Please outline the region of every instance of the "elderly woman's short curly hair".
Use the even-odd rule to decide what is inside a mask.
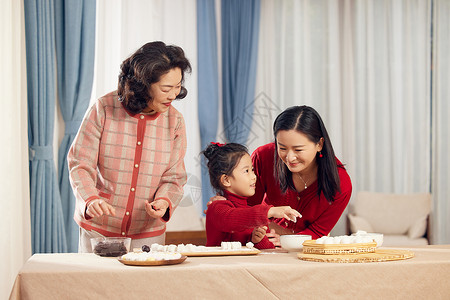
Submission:
[[[172,45],[167,45],[160,41],[148,43],[144,45],[122,63],[119,77],[118,90],[119,101],[122,101],[126,109],[130,112],[136,114],[141,112],[148,106],[148,102],[152,100],[149,91],[151,84],[158,82],[161,76],[167,73],[174,68],[180,68],[182,75],[182,84],[184,81],[184,72],[191,72],[191,66],[189,60],[185,57],[184,52],[180,47]],[[187,94],[186,88],[182,86],[181,90],[176,99],[183,99]]]

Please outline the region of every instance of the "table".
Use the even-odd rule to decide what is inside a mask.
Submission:
[[[137,267],[124,265],[115,259],[99,257],[93,254],[35,254],[25,264],[17,276],[10,299],[169,299],[235,299],[239,298],[252,299],[312,299],[360,298],[387,299],[391,298],[404,299],[450,299],[450,245],[413,248],[403,248],[415,252],[415,258],[399,261],[368,263],[330,263],[302,261],[297,258],[297,253],[263,253],[252,256],[188,257],[186,261],[179,265]]]

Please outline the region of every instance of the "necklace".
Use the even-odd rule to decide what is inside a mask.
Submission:
[[[299,178],[303,181],[304,185],[304,189],[307,189],[307,183],[308,181],[303,180],[303,178],[299,175],[301,174],[297,173]]]

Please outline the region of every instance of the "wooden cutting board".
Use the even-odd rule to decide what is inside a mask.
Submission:
[[[196,257],[205,256],[230,256],[255,255],[260,253],[261,251],[255,248],[251,249],[244,249],[238,250],[240,249],[232,250],[223,250],[222,251],[220,247],[207,247],[209,251],[199,252],[201,251],[195,252],[181,252],[181,254],[189,257],[193,257],[198,256]]]
[[[346,263],[355,263],[378,262],[391,261],[398,260],[402,260],[414,257],[414,253],[408,250],[392,249],[378,249],[371,253],[345,254],[322,254],[298,253],[298,258],[302,260],[309,261],[323,262]]]

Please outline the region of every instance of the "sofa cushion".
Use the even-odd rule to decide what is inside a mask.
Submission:
[[[422,237],[425,235],[427,227],[427,216],[426,216],[416,220],[411,226],[409,229],[407,234],[409,238],[413,239]]]
[[[426,238],[422,238],[412,239],[405,235],[384,235],[383,238],[383,243],[382,247],[406,247],[417,246],[428,245],[428,241]]]
[[[430,194],[387,194],[367,192],[358,192],[356,200],[353,206],[353,210],[354,215],[363,218],[372,226],[373,232],[377,232],[385,234],[398,235],[406,235],[412,226],[417,222],[430,214],[431,202]],[[412,233],[417,234],[418,230]]]
[[[362,217],[356,216],[352,214],[348,214],[350,229],[353,234],[359,230],[362,230],[368,232],[374,232],[372,227],[368,221]]]

